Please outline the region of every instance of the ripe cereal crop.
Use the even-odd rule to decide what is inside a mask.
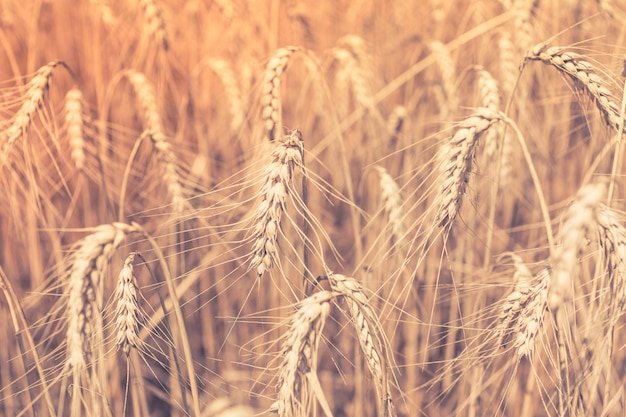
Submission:
[[[0,321],[0,416],[87,417],[139,416],[172,417],[419,417],[430,416],[475,417],[622,416],[626,414],[623,322],[626,309],[626,199],[624,149],[626,114],[626,6],[618,1],[529,0],[211,1],[4,0],[0,2],[0,179]]]

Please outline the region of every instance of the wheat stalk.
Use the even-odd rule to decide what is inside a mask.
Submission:
[[[287,67],[290,58],[293,53],[299,50],[298,47],[291,47],[280,48],[269,61],[266,66],[262,83],[262,93],[261,104],[262,108],[261,112],[263,121],[269,140],[274,141],[277,128],[282,125],[280,88],[281,78]]]
[[[72,394],[71,415],[76,416],[81,415],[81,408],[88,407],[83,403],[81,392],[85,387],[81,381],[88,364],[94,365],[91,359],[92,334],[94,327],[96,343],[102,343],[100,308],[100,304],[102,298],[101,287],[101,282],[104,271],[109,260],[128,234],[138,232],[138,228],[122,223],[114,223],[101,225],[92,229],[92,233],[81,240],[76,244],[67,260],[68,266],[68,277],[66,313],[67,320],[65,368],[71,373],[72,381]],[[98,397],[97,387],[91,384],[99,384],[97,379],[91,377],[88,388],[93,398]]]
[[[499,120],[499,115],[486,108],[480,108],[473,115],[461,122],[451,139],[439,150],[439,157],[442,182],[434,203],[438,210],[436,217],[436,221],[440,227],[449,227],[458,215],[473,166],[476,146],[480,137],[484,135],[492,124]]]
[[[502,125],[499,125],[487,131],[484,136],[485,148],[484,152],[489,162],[496,166],[499,155],[498,151],[500,142],[502,147],[501,155],[500,169],[498,173],[498,184],[499,190],[503,190],[507,184],[512,171],[511,164],[513,148],[513,139],[509,130],[503,129]],[[499,85],[491,73],[483,68],[478,68],[478,81],[477,83],[481,106],[495,112],[501,111],[501,97]],[[515,79],[511,82],[515,83]]]
[[[486,108],[493,112],[499,112],[501,104],[499,87],[497,82],[490,72],[483,68],[478,68],[477,72],[478,74],[478,80],[477,82],[479,95],[482,107]]]
[[[264,181],[260,191],[261,198],[254,217],[254,242],[252,247],[253,255],[251,262],[251,268],[256,269],[259,278],[277,262],[277,240],[282,215],[286,208],[286,199],[290,189],[292,190],[293,173],[295,166],[304,169],[303,141],[299,131],[295,130],[277,142],[272,154],[272,161],[266,168],[263,175]]]

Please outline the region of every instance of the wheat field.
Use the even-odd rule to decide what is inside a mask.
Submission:
[[[622,336],[626,299],[626,200],[623,132],[626,118],[626,4],[619,0],[366,0],[349,1],[249,0],[1,0],[0,9],[0,165],[2,184],[0,208],[0,416],[304,417],[543,416],[626,416],[626,336]]]

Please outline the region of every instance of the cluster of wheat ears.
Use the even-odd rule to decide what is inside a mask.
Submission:
[[[0,179],[0,289],[0,416],[344,417],[501,416],[625,416],[626,338],[622,333],[626,302],[626,202],[623,131],[626,123],[626,5],[614,0],[347,1],[155,0],[2,0],[0,8]]]

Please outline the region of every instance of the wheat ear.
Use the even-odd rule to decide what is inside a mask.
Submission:
[[[615,98],[607,86],[605,81],[595,70],[592,64],[584,59],[584,57],[576,53],[565,51],[564,48],[557,46],[549,47],[544,42],[535,46],[528,51],[525,60],[540,61],[546,64],[554,67],[574,81],[575,84],[580,87],[589,95],[603,115],[606,123],[613,129],[619,130],[620,122],[620,107]]]
[[[68,325],[66,338],[67,342],[67,367],[77,369],[84,368],[89,359],[90,352],[88,341],[91,331],[91,322],[94,310],[100,308],[95,304],[97,290],[106,264],[128,234],[139,231],[135,227],[121,223],[114,223],[99,226],[93,229],[92,233],[81,240],[76,246],[69,259],[69,276],[67,292],[67,315]]]
[[[105,1],[99,0],[89,0],[89,4],[95,11],[105,25],[110,28],[118,24],[118,21],[109,5]]]
[[[353,34],[348,34],[339,39],[337,42],[338,47],[343,48],[350,51],[362,68],[371,68],[371,56],[367,51],[367,47],[365,39],[360,36]]]
[[[374,111],[374,100],[363,68],[351,52],[342,48],[333,48],[332,52],[333,56],[340,64],[337,74],[338,84],[347,86],[351,84],[356,102],[368,111]]]
[[[605,183],[592,183],[581,187],[572,203],[565,212],[565,219],[560,230],[558,239],[560,243],[555,249],[551,257],[551,262],[553,270],[551,286],[548,301],[550,309],[555,312],[560,308],[563,303],[571,299],[574,278],[579,255],[585,243],[590,230],[596,223],[596,215],[600,203],[606,195],[607,188]]]
[[[277,401],[270,407],[277,412],[279,417],[296,417],[308,415],[306,411],[308,407],[308,396],[304,389],[306,382],[306,375],[311,372],[315,372],[317,352],[323,328],[330,311],[330,303],[337,294],[325,290],[314,294],[300,302],[297,310],[291,319],[291,326],[285,337],[281,351],[282,362],[279,369],[277,389]]]
[[[507,304],[513,303],[513,306],[509,309],[508,314],[511,319],[509,326],[515,339],[512,346],[517,350],[518,359],[524,356],[531,356],[534,350],[535,340],[543,325],[544,316],[548,306],[548,298],[551,282],[551,268],[543,268],[534,279],[534,282],[526,289],[521,288],[507,299]]]
[[[262,84],[261,112],[268,139],[272,142],[275,138],[277,129],[282,125],[280,85],[282,75],[285,71],[290,58],[294,52],[300,49],[296,47],[287,47],[279,49],[267,63]]]
[[[535,30],[533,22],[537,8],[539,4],[539,0],[513,0],[513,1],[510,7],[513,18],[515,30],[515,43],[521,52],[527,49],[533,44],[536,37]]]
[[[453,136],[439,151],[439,157],[441,173],[441,181],[440,190],[435,199],[435,206],[439,208],[435,219],[440,227],[449,227],[459,213],[471,172],[473,168],[476,146],[480,138],[489,128],[492,124],[499,120],[499,115],[486,108],[480,108],[477,112],[460,123]]]
[[[62,61],[52,61],[39,69],[34,77],[28,82],[28,89],[23,99],[23,103],[13,119],[11,124],[4,133],[6,144],[10,145],[23,135],[25,134],[31,122],[33,115],[43,103],[45,93],[49,86],[53,71],[57,66],[63,64]]]
[[[515,284],[513,290],[506,298],[502,304],[500,315],[498,319],[497,332],[499,339],[499,345],[506,346],[513,338],[513,347],[517,352],[517,357],[530,356],[534,349],[534,341],[542,326],[547,304],[551,269],[547,266],[535,277],[517,254],[509,253],[514,265],[515,271],[513,278]]]
[[[356,331],[357,338],[369,370],[372,374],[382,407],[382,416],[394,415],[390,392],[390,380],[387,365],[389,361],[388,355],[390,351],[380,323],[369,302],[361,283],[354,278],[339,274],[328,273],[327,277],[331,285],[332,290],[343,296],[347,304],[351,319]]]
[[[126,74],[136,93],[143,111],[143,119],[146,131],[152,141],[156,152],[157,158],[163,169],[163,180],[167,186],[168,194],[171,199],[173,208],[176,213],[182,212],[186,205],[186,201],[177,169],[177,159],[174,153],[171,149],[169,138],[165,135],[161,118],[158,111],[157,102],[153,87],[147,79],[144,74],[133,70],[128,70]]]
[[[443,117],[447,117],[456,112],[459,107],[459,98],[457,93],[456,80],[456,66],[448,48],[441,41],[434,41],[429,43],[428,47],[433,55],[441,73],[441,85],[445,98],[443,105],[444,111]]]
[[[395,106],[388,118],[386,127],[389,140],[389,142],[394,143],[397,141],[400,134],[404,126],[407,116],[407,110],[405,106],[399,105]]]
[[[236,16],[238,11],[236,2],[229,0],[215,0],[215,3],[225,18],[230,21]]]
[[[519,68],[516,62],[516,51],[512,40],[511,35],[508,31],[502,31],[498,40],[498,45],[499,78],[504,95],[508,99],[513,92],[519,72]]]
[[[115,312],[115,321],[116,347],[121,347],[123,352],[128,356],[132,347],[137,348],[141,347],[142,342],[138,335],[139,321],[140,312],[137,297],[137,286],[133,263],[137,253],[134,252],[128,255],[118,276],[118,280],[114,296],[117,301]]]
[[[141,9],[144,20],[144,25],[149,35],[166,51],[169,47],[169,43],[164,19],[163,18],[161,10],[156,0],[139,0],[139,5]]]
[[[477,84],[479,99],[482,107],[486,108],[495,113],[499,111],[501,106],[500,93],[497,81],[495,79],[488,71],[483,68],[479,68],[477,71]],[[485,153],[492,162],[497,156],[498,145],[499,129],[490,129],[485,135]]]
[[[597,213],[597,220],[599,231],[599,242],[603,249],[609,279],[611,280],[612,292],[611,301],[620,317],[626,310],[626,229],[622,223],[623,221],[614,210],[602,205]]]
[[[516,321],[525,303],[525,298],[528,294],[533,276],[530,270],[517,254],[511,253],[509,255],[512,259],[515,270],[513,280],[515,284],[512,292],[508,295],[503,304],[499,318],[498,329],[502,340],[506,330]],[[502,344],[507,343],[503,340]]]
[[[83,123],[84,125],[83,110],[83,95],[81,91],[78,87],[74,87],[65,94],[65,125],[69,141],[71,152],[71,158],[79,171],[83,170],[85,166],[84,136]]]
[[[251,262],[251,268],[256,269],[259,277],[277,262],[277,240],[282,215],[286,208],[286,200],[289,190],[293,190],[293,172],[295,167],[304,168],[303,141],[299,130],[295,130],[277,142],[272,154],[272,160],[263,173],[264,182],[260,190],[261,200],[256,209],[254,220],[255,224],[254,231],[253,256]]]
[[[402,208],[403,202],[399,187],[393,177],[388,173],[386,169],[380,166],[376,166],[375,168],[379,175],[379,184],[381,192],[381,196],[384,203],[384,209],[387,215],[392,228],[392,235],[396,242],[400,241],[405,231],[404,220],[404,214]]]
[[[231,66],[227,61],[219,59],[212,59],[207,63],[211,69],[217,76],[220,80],[224,88],[225,95],[228,100],[229,110],[231,117],[231,122],[230,124],[231,132],[237,132],[243,124],[244,120],[244,108],[241,94],[235,74]]]

